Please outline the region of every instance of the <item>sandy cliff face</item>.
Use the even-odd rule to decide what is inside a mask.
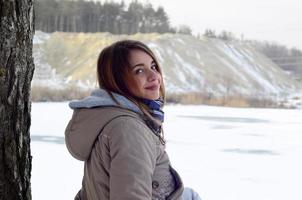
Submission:
[[[48,84],[57,85],[61,87],[70,82],[80,83],[84,86],[93,87],[97,84],[95,75],[96,63],[99,52],[106,46],[117,40],[126,39],[134,39],[143,41],[154,51],[162,65],[167,92],[171,93],[194,92],[201,92],[213,95],[254,95],[280,96],[298,92],[300,86],[287,74],[265,56],[257,51],[249,45],[238,42],[226,42],[216,39],[203,38],[199,39],[191,36],[170,34],[148,34],[124,35],[114,35],[107,33],[57,33],[47,34],[37,31],[34,40],[34,53],[36,68],[33,84]]]

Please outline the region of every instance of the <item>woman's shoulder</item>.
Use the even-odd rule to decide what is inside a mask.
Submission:
[[[101,115],[100,117],[105,119],[106,117],[107,125],[111,124],[126,124],[140,126],[145,124],[144,116],[140,113],[134,112],[134,111],[123,108],[117,107],[105,107],[101,108]]]
[[[104,107],[100,108],[94,108],[89,111],[81,111],[84,112],[88,112],[95,117],[93,121],[98,122],[98,129],[100,134],[99,135],[101,138],[104,137],[110,140],[130,140],[134,141],[135,140],[139,141],[144,142],[158,143],[158,137],[154,133],[148,124],[148,122],[145,117],[141,114],[133,111],[122,108],[116,107]]]
[[[106,126],[106,130],[104,129],[105,134],[132,134],[132,135],[139,134],[151,134],[152,132],[146,123],[143,116],[131,112],[125,111],[119,112],[121,111],[117,111],[114,116],[108,122]]]

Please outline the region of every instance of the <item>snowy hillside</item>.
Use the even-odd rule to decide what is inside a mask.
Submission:
[[[101,49],[115,41],[122,39],[136,39],[145,42],[156,54],[163,68],[167,92],[171,93],[194,92],[200,92],[206,94],[218,96],[226,95],[271,96],[281,96],[293,93],[299,91],[300,86],[283,71],[262,54],[254,50],[250,45],[237,42],[226,42],[216,39],[203,38],[199,39],[188,35],[160,34],[114,35],[108,33],[57,33],[48,34],[37,31],[34,40],[34,53],[36,68],[33,84],[56,84],[61,86],[67,83],[74,81],[88,87],[94,87],[96,83],[95,72],[97,58]]]

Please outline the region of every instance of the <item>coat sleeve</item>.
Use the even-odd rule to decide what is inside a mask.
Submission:
[[[110,200],[152,200],[152,178],[156,162],[156,144],[152,134],[144,124],[136,119],[128,117],[122,117],[122,119],[115,120],[112,124],[111,129],[109,132],[109,145],[111,161],[110,164]]]

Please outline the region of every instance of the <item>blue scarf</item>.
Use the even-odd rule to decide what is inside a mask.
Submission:
[[[163,105],[163,101],[159,99],[157,100],[152,100],[144,99],[142,100],[144,104],[148,106],[150,110],[150,114],[155,118],[161,121],[162,123],[164,120],[164,113],[161,109],[162,105]]]

